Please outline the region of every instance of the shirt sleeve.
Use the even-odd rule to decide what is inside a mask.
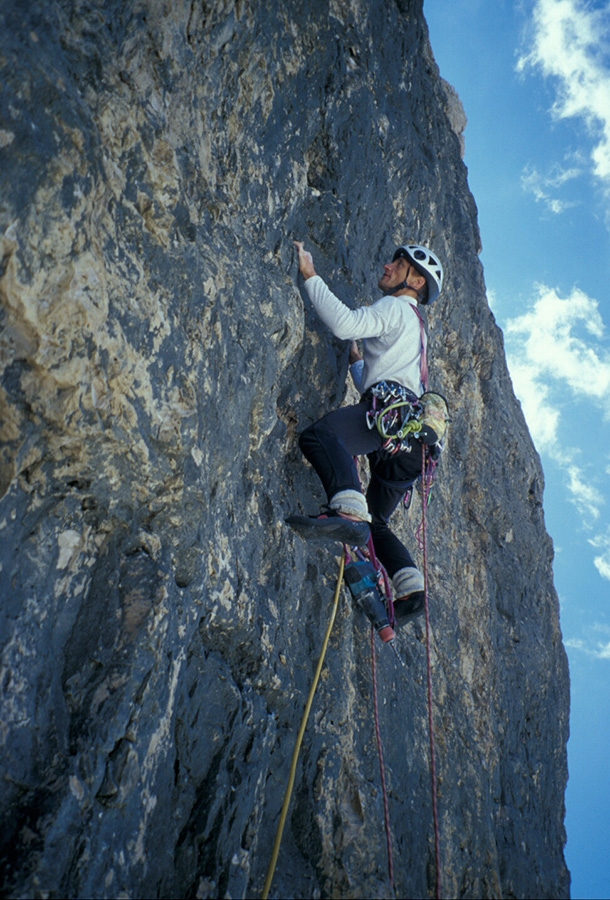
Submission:
[[[391,330],[398,324],[393,321],[391,304],[384,304],[384,298],[371,306],[366,306],[353,310],[346,305],[333,294],[320,276],[314,276],[305,280],[305,288],[310,299],[319,316],[326,326],[340,339],[351,340],[379,337]]]

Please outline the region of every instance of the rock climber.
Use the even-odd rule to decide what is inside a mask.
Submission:
[[[376,554],[392,580],[395,593],[395,617],[397,623],[408,620],[424,606],[424,579],[408,550],[390,529],[389,520],[408,489],[421,474],[422,461],[421,444],[411,438],[399,452],[387,453],[381,433],[372,426],[370,414],[374,395],[377,403],[400,396],[414,402],[423,392],[421,366],[425,335],[417,304],[428,305],[438,298],[442,287],[443,271],[437,256],[424,246],[408,243],[396,249],[391,262],[385,264],[378,285],[384,296],[371,305],[352,310],[335,296],[315,270],[312,256],[300,241],[294,241],[307,294],[324,324],[339,338],[351,341],[350,356],[351,374],[361,395],[361,402],[330,413],[304,430],[299,439],[300,448],[319,476],[327,495],[328,504],[321,516],[291,516],[286,520],[303,538],[327,538],[363,547],[372,533]],[[354,458],[366,454],[370,467],[370,481],[365,497]],[[362,340],[363,356],[358,349],[357,340]]]

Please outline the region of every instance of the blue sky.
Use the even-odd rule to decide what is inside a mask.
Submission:
[[[568,835],[566,858],[572,874],[572,898],[610,898],[610,336],[610,1],[603,0],[423,0],[432,46],[442,76],[456,88],[468,118],[465,141],[469,183],[478,207],[488,299],[504,335],[511,376],[545,469],[545,520],[555,545],[555,583],[560,598],[562,630],[570,662],[572,701],[566,824]]]

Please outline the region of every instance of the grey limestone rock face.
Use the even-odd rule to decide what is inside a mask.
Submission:
[[[452,421],[429,514],[431,623],[443,892],[452,897],[567,897],[570,883],[563,855],[569,687],[543,509],[543,475],[507,372],[502,339],[486,301],[476,211],[419,0],[334,0],[330,2],[139,0],[5,0],[0,10],[0,332],[1,832],[3,893],[10,897],[252,897],[262,891],[301,717],[330,612],[340,547],[308,547],[283,524],[291,511],[315,512],[323,494],[295,443],[300,429],[344,401],[348,347],[325,331],[299,288],[292,240],[305,239],[324,278],[343,300],[355,306],[375,298],[380,267],[398,243],[410,238],[432,245],[446,266],[446,289],[429,312],[432,383],[448,397]],[[391,897],[374,731],[369,628],[343,595],[302,752],[271,896],[290,897]],[[387,648],[379,650],[380,711],[393,839],[396,896],[432,897],[436,884],[428,750],[425,641],[417,621],[396,638],[404,669]],[[418,501],[396,526],[415,551]]]

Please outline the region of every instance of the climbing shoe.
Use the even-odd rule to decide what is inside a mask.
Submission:
[[[425,595],[424,591],[416,591],[405,597],[397,598],[394,602],[394,609],[395,625],[399,626],[407,623],[423,612],[425,607]]]
[[[297,515],[292,515],[284,521],[303,538],[308,540],[312,539],[335,540],[353,546],[366,546],[370,535],[370,527],[366,522],[347,519],[334,511],[330,511],[317,517]]]

